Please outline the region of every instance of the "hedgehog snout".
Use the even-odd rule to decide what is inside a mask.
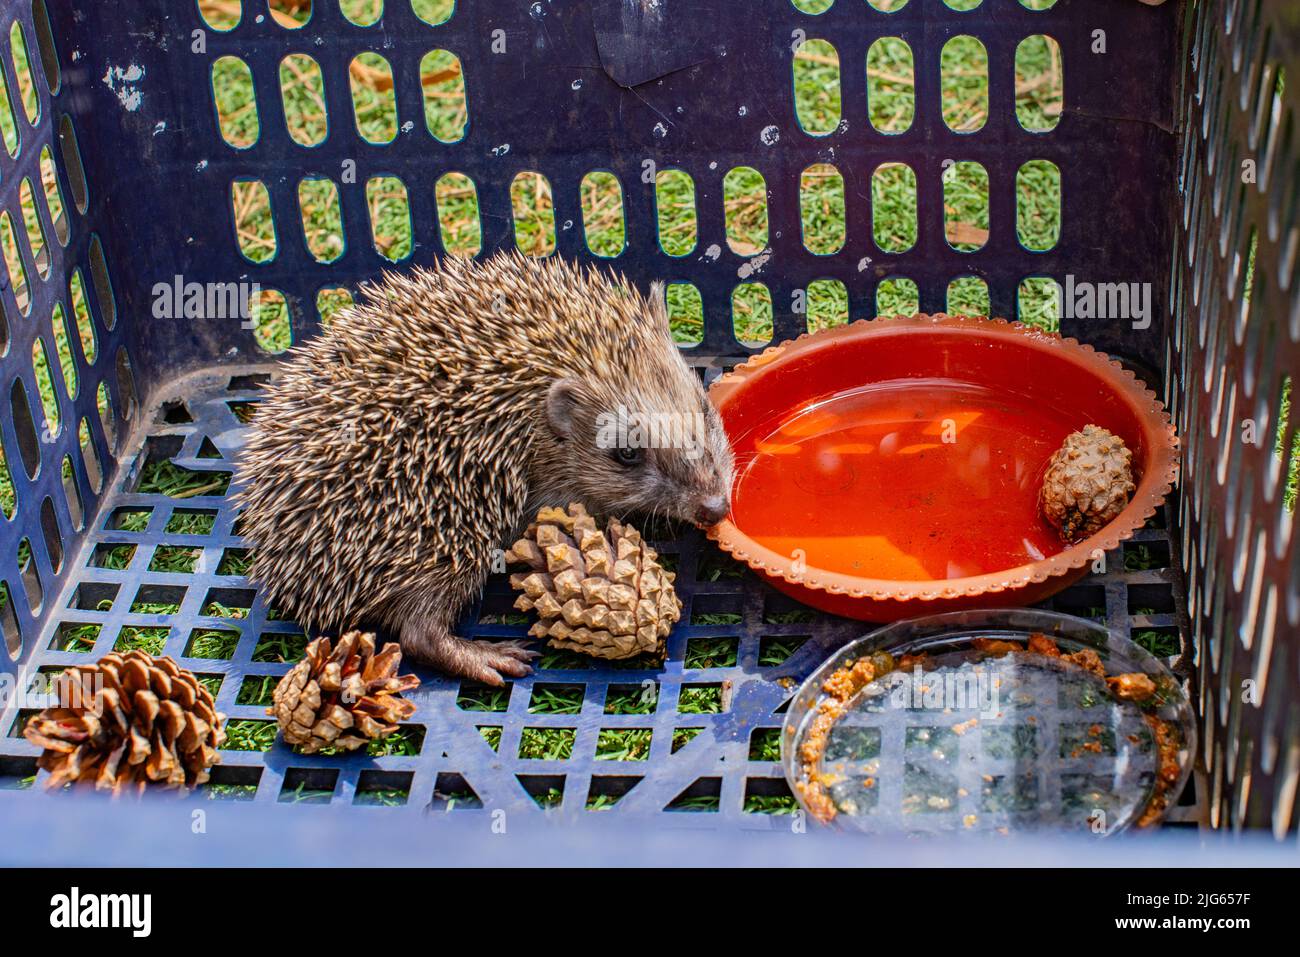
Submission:
[[[701,500],[696,504],[693,516],[694,521],[702,526],[709,527],[717,524],[727,517],[730,511],[730,503],[726,495],[713,495]]]

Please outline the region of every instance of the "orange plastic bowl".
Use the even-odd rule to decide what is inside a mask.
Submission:
[[[962,609],[1036,603],[1081,578],[1093,561],[1133,535],[1155,512],[1176,479],[1178,440],[1162,403],[1131,372],[1086,345],[1002,320],[923,315],[861,322],[801,337],[756,355],[716,381],[710,391],[736,453],[737,472],[731,516],[708,532],[721,548],[748,564],[783,592],[824,611],[873,622]],[[1120,436],[1132,452],[1136,492],[1122,513],[1098,533],[1066,547],[1041,517],[1037,499],[1048,460],[1067,435],[1092,422]]]

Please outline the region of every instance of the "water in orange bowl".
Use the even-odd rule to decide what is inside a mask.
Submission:
[[[911,378],[874,383],[802,405],[760,427],[738,444],[738,476],[733,498],[733,521],[756,541],[782,555],[804,559],[809,567],[863,577],[899,581],[940,580],[987,574],[1037,561],[1061,551],[1063,545],[1038,512],[1038,493],[1048,460],[1067,435],[1084,424],[1070,414],[1016,393],[949,379]]]

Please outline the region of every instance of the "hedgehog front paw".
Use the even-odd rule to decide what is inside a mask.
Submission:
[[[503,686],[508,678],[521,678],[533,673],[530,661],[540,656],[540,652],[527,648],[521,641],[511,640],[497,642],[481,641],[471,641],[455,638],[455,646],[446,669],[456,675],[478,681],[491,686]]]

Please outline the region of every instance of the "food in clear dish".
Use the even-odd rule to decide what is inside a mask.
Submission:
[[[800,775],[794,786],[806,809],[816,820],[827,824],[837,816],[839,810],[827,789],[837,778],[819,769],[833,727],[849,711],[848,704],[865,686],[895,670],[907,671],[926,660],[926,653],[909,653],[897,658],[879,650],[863,658],[849,659],[826,678],[821,687],[826,696],[818,705],[798,750]],[[1101,678],[1116,700],[1130,702],[1144,708],[1159,704],[1163,698],[1154,679],[1140,671],[1108,676],[1099,653],[1087,647],[1071,653],[1063,653],[1054,639],[1036,631],[1023,642],[991,637],[974,638],[970,643],[975,650],[994,656],[1016,653],[1035,654],[1061,661]],[[1142,715],[1151,732],[1157,767],[1152,793],[1136,824],[1143,828],[1159,820],[1168,806],[1171,790],[1180,778],[1181,735],[1175,724],[1147,711]],[[1091,740],[1082,744],[1081,749],[1100,754],[1102,744]],[[1095,724],[1089,730],[1093,738],[1099,737],[1103,729]]]

